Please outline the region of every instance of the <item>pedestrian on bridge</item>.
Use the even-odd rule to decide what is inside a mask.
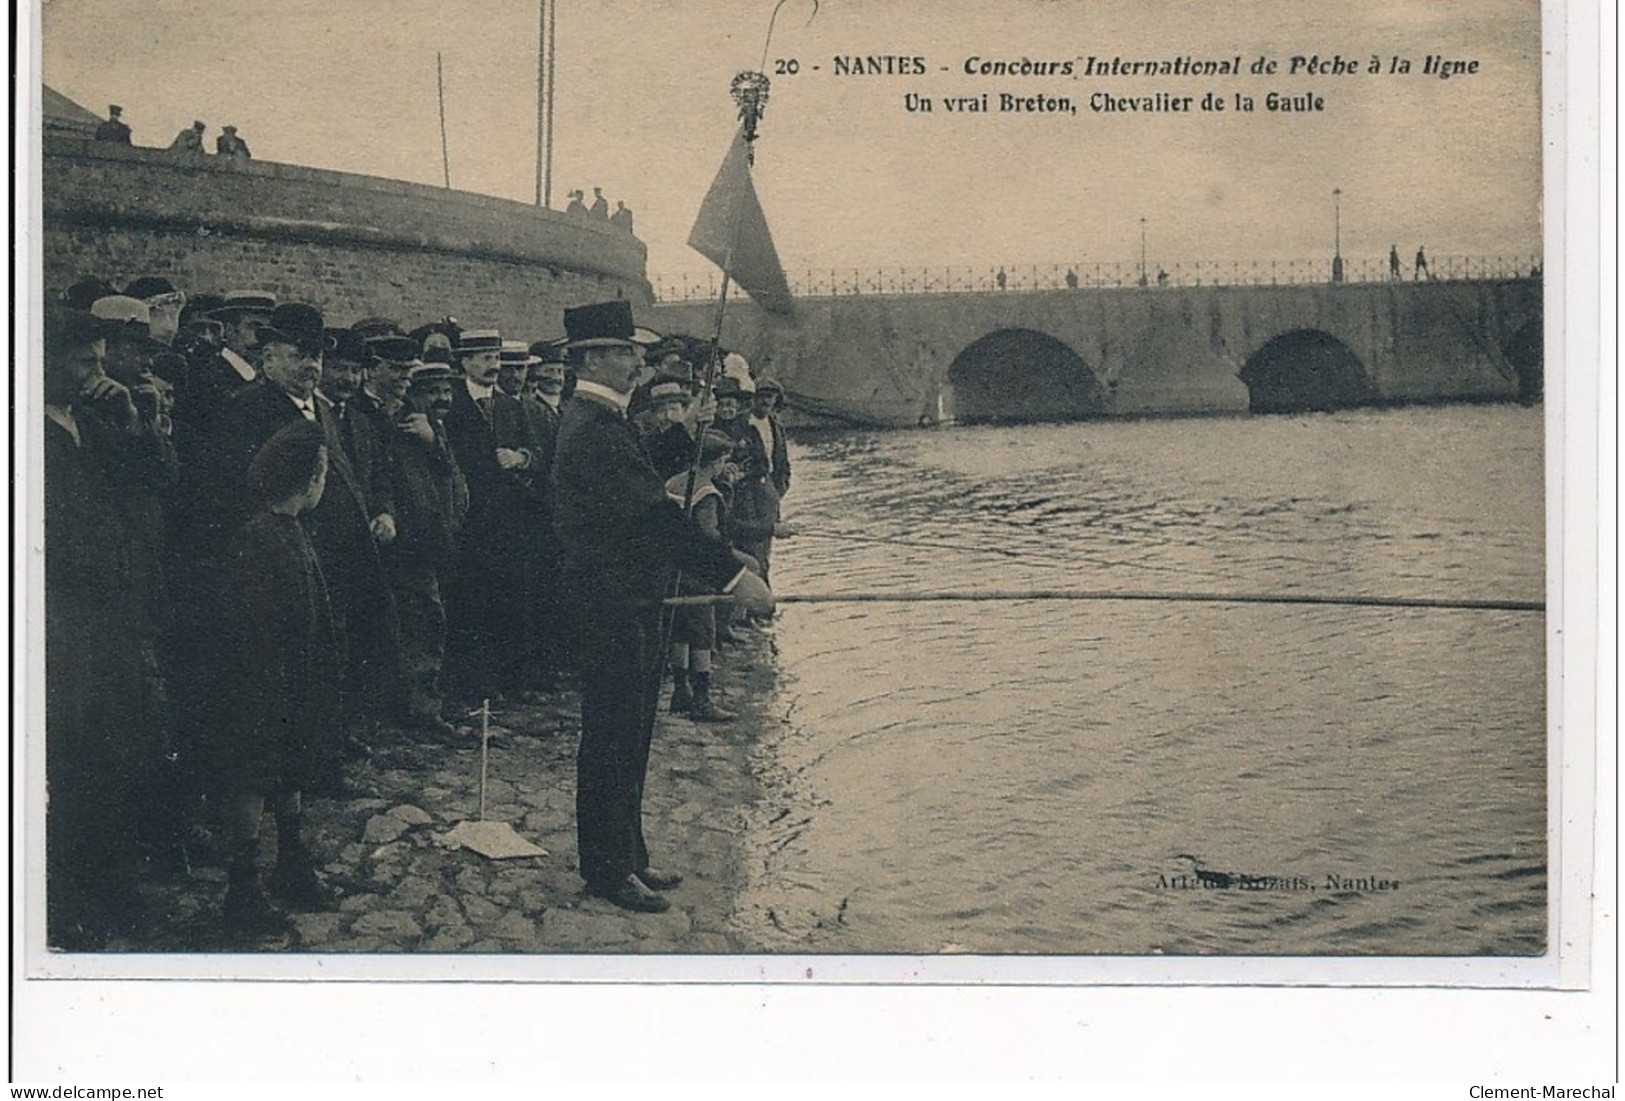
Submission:
[[[1396,245],[1391,245],[1390,252],[1388,260],[1389,264],[1390,281],[1401,281],[1402,277],[1401,270],[1401,264]]]
[[[1422,281],[1425,276],[1429,281],[1433,280],[1429,270],[1424,247],[1419,247],[1415,258],[1414,281]]]

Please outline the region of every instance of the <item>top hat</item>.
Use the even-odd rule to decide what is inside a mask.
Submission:
[[[660,335],[634,325],[631,304],[622,298],[606,302],[566,309],[563,314],[569,348],[579,348],[623,346],[636,347],[657,342]]]
[[[209,316],[217,320],[228,321],[236,321],[244,314],[260,314],[271,315],[279,306],[275,295],[269,292],[240,290],[228,292],[222,305],[210,312]]]
[[[279,306],[271,313],[269,322],[258,329],[259,343],[262,348],[274,343],[293,344],[300,352],[319,355],[331,347],[327,336],[322,313],[316,307],[302,303],[288,303]]]
[[[222,127],[223,133],[235,133],[237,128],[232,125],[226,125]]]
[[[456,347],[459,355],[487,352],[500,352],[503,344],[500,332],[494,329],[481,329],[461,331]]]
[[[194,120],[191,129],[201,132],[207,128],[202,121]]]
[[[119,105],[111,104],[108,109],[110,116],[119,116],[122,112],[122,107]]]

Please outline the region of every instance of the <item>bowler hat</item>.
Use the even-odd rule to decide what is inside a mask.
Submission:
[[[364,366],[369,366],[374,357],[363,334],[352,329],[329,329],[324,332],[335,359]]]
[[[568,346],[574,348],[625,346],[641,346],[659,341],[659,334],[635,326],[630,303],[622,298],[606,302],[566,309],[563,314]]]
[[[718,399],[728,397],[737,399],[742,397],[745,392],[737,379],[731,376],[724,375],[716,379],[713,388],[713,396]]]
[[[125,295],[147,301],[151,304],[151,300],[179,295],[182,305],[186,297],[167,279],[157,276],[142,276],[132,281],[124,290]]]
[[[321,311],[315,307],[304,303],[288,303],[276,307],[267,323],[259,328],[259,342],[261,347],[280,342],[294,345],[301,352],[319,355],[330,348]]]
[[[104,337],[104,323],[88,311],[65,303],[47,301],[45,308],[43,336],[47,350],[66,350],[91,344]]]
[[[64,295],[64,300],[70,305],[77,309],[89,311],[95,301],[119,293],[112,285],[99,278],[87,276],[80,279],[68,288]]]
[[[352,330],[358,332],[365,338],[384,335],[398,335],[404,332],[396,322],[387,318],[376,316],[370,316],[357,321],[350,326]]]

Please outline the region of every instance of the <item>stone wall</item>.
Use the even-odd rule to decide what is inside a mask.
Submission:
[[[640,307],[651,302],[643,243],[616,227],[512,201],[390,180],[264,162],[208,157],[183,158],[161,151],[47,136],[42,156],[43,288],[54,295],[85,274],[100,276],[119,286],[141,274],[163,275],[190,292],[261,289],[320,306],[340,325],[367,315],[389,316],[409,326],[450,313],[466,325],[495,325],[530,340],[562,334],[561,311],[568,306],[621,297]]]

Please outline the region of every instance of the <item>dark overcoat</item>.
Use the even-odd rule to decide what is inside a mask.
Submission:
[[[577,817],[580,873],[590,886],[609,888],[650,864],[641,826],[642,797],[661,677],[659,601],[665,594],[675,567],[720,590],[740,571],[729,547],[704,535],[666,494],[666,487],[622,413],[597,396],[578,392],[563,414],[553,469],[555,527],[563,557],[563,584],[572,619],[582,681],[582,733],[578,752]]]

